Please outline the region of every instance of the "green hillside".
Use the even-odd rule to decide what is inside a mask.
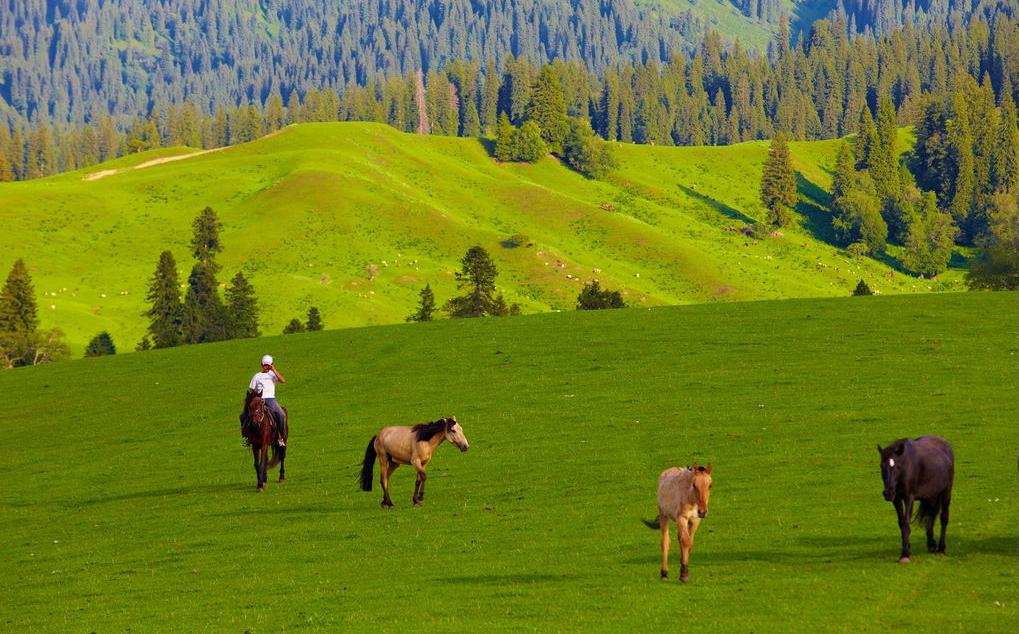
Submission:
[[[0,429],[7,444],[0,460],[0,530],[1,628],[5,631],[452,631],[668,631],[687,621],[708,632],[872,631],[897,614],[912,628],[1004,632],[1016,624],[1017,458],[1017,294],[966,293],[716,304],[386,326],[187,347],[0,372],[0,392],[10,396]],[[898,565],[899,539],[893,508],[883,500],[875,445],[929,432],[951,440],[958,459],[946,558],[930,556],[914,531],[914,563]],[[441,446],[431,465],[424,509],[411,508],[413,474],[403,467],[393,477],[394,511],[379,509],[380,494],[357,491],[355,479],[366,444],[381,425],[429,420],[455,413],[472,444],[467,454]],[[659,582],[659,536],[639,521],[655,514],[655,479],[666,466],[695,462],[714,464],[714,491],[692,555],[690,584]],[[288,377],[280,396],[293,414],[286,482],[256,495],[249,453],[240,446],[236,418],[242,393],[259,357],[268,350]]]
[[[107,329],[122,352],[133,349],[143,335],[146,288],[163,248],[174,252],[183,281],[191,268],[191,222],[203,207],[212,206],[224,223],[221,283],[243,269],[262,300],[262,333],[275,334],[314,304],[321,310],[327,328],[401,322],[414,308],[420,288],[430,282],[440,303],[456,292],[453,274],[467,248],[478,243],[490,251],[499,269],[499,289],[527,312],[573,309],[582,282],[597,278],[607,287],[621,289],[629,303],[639,306],[773,298],[847,295],[861,277],[883,294],[962,288],[960,270],[951,270],[935,282],[919,282],[896,269],[896,261],[852,257],[828,244],[827,211],[823,208],[836,142],[791,143],[794,165],[801,175],[801,225],[760,242],[738,232],[744,223],[764,218],[756,194],[767,141],[717,148],[676,148],[618,145],[620,168],[607,182],[589,181],[549,157],[536,164],[497,164],[477,140],[404,134],[378,124],[333,123],[296,126],[249,144],[201,153],[182,148],[140,154],[79,172],[33,181],[0,184],[0,220],[4,227],[0,267],[5,273],[19,256],[29,265],[38,295],[42,325],[62,327],[77,355],[93,335]],[[524,246],[506,249],[505,240],[520,233],[528,238]]]

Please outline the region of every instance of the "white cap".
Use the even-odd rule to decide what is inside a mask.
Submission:
[[[272,365],[273,363],[273,358],[272,356],[267,354],[263,356],[261,360],[261,364],[265,365],[266,364]]]

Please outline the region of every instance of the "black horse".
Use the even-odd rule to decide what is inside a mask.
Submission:
[[[902,550],[899,561],[907,564],[910,560],[910,520],[913,515],[914,501],[921,502],[914,521],[925,524],[928,550],[939,555],[945,555],[945,539],[954,474],[954,458],[951,446],[943,438],[927,435],[914,440],[900,439],[885,448],[877,447],[881,457],[881,471],[884,484],[884,498],[892,502],[896,510],[902,541]],[[935,542],[933,528],[934,522],[939,513],[941,525],[940,541]]]

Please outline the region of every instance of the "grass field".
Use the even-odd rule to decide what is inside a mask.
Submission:
[[[303,124],[248,144],[200,154],[183,148],[157,150],[52,178],[0,185],[0,221],[4,228],[0,266],[4,276],[17,257],[24,258],[33,277],[43,326],[63,328],[77,357],[91,338],[106,329],[121,352],[132,351],[145,332],[146,290],[162,249],[174,252],[182,282],[191,269],[191,222],[205,206],[212,206],[223,222],[220,282],[225,283],[240,269],[251,281],[261,301],[263,334],[278,334],[286,323],[317,305],[327,328],[399,323],[415,308],[420,289],[429,282],[440,305],[457,292],[453,275],[468,248],[479,243],[490,252],[499,270],[499,290],[528,313],[573,309],[584,282],[598,278],[604,287],[621,290],[629,304],[647,306],[739,300],[848,295],[861,278],[881,294],[962,290],[962,269],[952,269],[933,283],[908,276],[893,255],[883,259],[855,258],[832,246],[826,200],[837,141],[790,144],[795,167],[800,175],[799,224],[761,242],[738,232],[745,223],[763,219],[757,189],[768,143],[756,142],[721,148],[670,148],[618,145],[619,170],[605,182],[587,180],[548,157],[535,164],[497,164],[478,140],[404,134],[377,123]],[[506,241],[513,235],[527,236],[525,246],[508,249]]]
[[[371,327],[89,359],[0,373],[0,392],[7,395],[0,491],[0,588],[0,630],[11,631],[474,631],[669,631],[688,623],[703,631],[883,631],[893,622],[918,631],[1013,631],[1017,617],[1017,294],[973,293],[750,302]],[[928,433],[943,435],[955,445],[957,472],[946,558],[935,558],[915,539],[913,564],[897,564],[899,541],[893,508],[882,499],[876,445]],[[472,445],[468,453],[441,446],[431,466],[425,508],[411,508],[412,473],[403,467],[393,476],[394,511],[379,509],[380,494],[357,491],[355,480],[367,441],[384,424],[420,422],[456,413]],[[658,581],[658,535],[639,521],[655,514],[655,482],[662,468],[696,461],[714,463],[714,494],[692,554],[690,584]],[[272,352],[288,379],[279,394],[293,414],[287,481],[256,495],[249,453],[240,446],[236,418],[244,388],[263,352]]]

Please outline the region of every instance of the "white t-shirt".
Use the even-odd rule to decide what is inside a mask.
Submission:
[[[278,381],[278,377],[273,370],[268,372],[259,372],[254,375],[249,385],[249,389],[255,390],[260,383],[262,387],[262,399],[275,398],[275,385]]]

